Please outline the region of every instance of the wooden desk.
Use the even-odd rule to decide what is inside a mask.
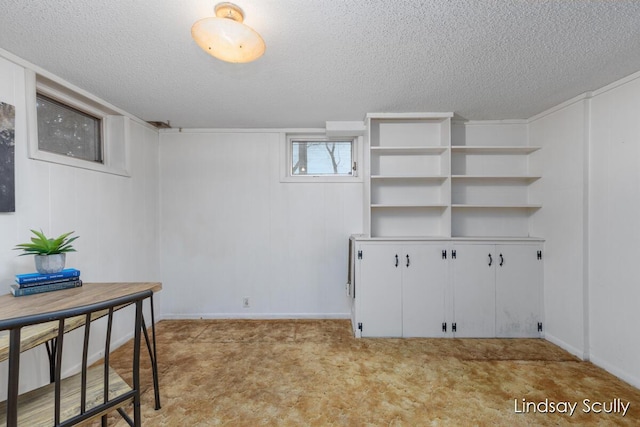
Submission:
[[[158,282],[136,282],[126,283],[122,282],[108,283],[85,283],[80,287],[26,296],[15,297],[9,293],[0,296],[0,321],[37,314],[43,314],[54,311],[77,307],[123,296],[147,290],[157,292],[162,289],[162,284]]]
[[[148,290],[155,292],[161,291],[163,285],[159,282],[113,282],[111,283],[85,283],[80,287],[26,296],[15,297],[9,293],[0,296],[0,323],[8,320],[35,315],[43,315],[56,311],[75,308],[141,292]],[[21,336],[21,352],[45,343],[49,354],[50,372],[53,373],[55,368],[55,347],[51,341],[56,339],[57,334],[58,322],[54,321],[23,328]],[[143,330],[152,365],[154,385],[156,409],[160,408],[155,337],[155,324],[153,302],[153,296],[151,296],[151,315],[152,341],[150,340],[143,319]],[[9,335],[7,331],[0,331],[0,362],[8,358],[9,350]],[[84,316],[79,316],[65,325],[65,333],[84,325],[85,321]],[[102,316],[95,315],[92,320]]]

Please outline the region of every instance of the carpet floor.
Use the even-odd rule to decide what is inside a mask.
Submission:
[[[162,409],[154,410],[154,394],[146,348],[142,354],[142,413],[144,426],[456,426],[553,426],[572,425],[587,426],[640,426],[640,391],[590,363],[581,361],[553,344],[541,339],[354,339],[349,320],[173,320],[160,322],[156,325]],[[111,365],[130,381],[132,342],[111,353]],[[116,414],[109,416],[109,425],[123,427],[127,424]]]

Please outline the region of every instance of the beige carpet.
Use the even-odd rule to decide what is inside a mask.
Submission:
[[[552,344],[543,340],[519,339],[356,339],[352,337],[349,320],[185,320],[159,322],[157,326],[162,410],[153,410],[153,392],[147,354],[143,352],[143,381],[142,410],[144,426],[433,426],[481,426],[640,425],[640,391],[589,363],[580,361]],[[569,402],[576,407],[573,414],[525,411],[523,400],[544,410],[543,403]],[[125,376],[130,369],[130,343],[112,353],[112,365]],[[109,425],[126,426],[125,422],[116,416],[110,416]],[[595,402],[604,403],[604,409],[618,413],[597,413],[584,411],[601,409]],[[629,407],[624,417],[616,400]]]

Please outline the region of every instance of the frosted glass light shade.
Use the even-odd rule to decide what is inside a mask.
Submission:
[[[241,63],[253,61],[263,55],[266,47],[263,39],[256,31],[242,23],[243,17],[242,11],[237,6],[224,2],[216,7],[216,17],[204,18],[194,23],[191,30],[192,37],[195,41],[204,51],[217,58],[228,62]]]

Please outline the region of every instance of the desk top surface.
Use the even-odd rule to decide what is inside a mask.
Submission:
[[[26,316],[45,313],[82,306],[112,299],[148,290],[159,292],[163,285],[159,282],[106,282],[104,283],[84,283],[81,287],[25,296],[15,297],[11,294],[0,295],[0,321]]]

